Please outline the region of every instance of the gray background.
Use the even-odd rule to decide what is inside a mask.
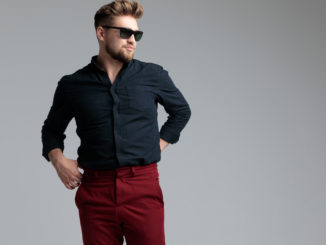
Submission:
[[[326,140],[325,85],[326,65],[326,2],[322,0],[280,0],[150,1],[139,1],[144,7],[144,17],[137,23],[144,32],[143,40],[138,43],[135,58],[160,64],[164,66],[191,106],[192,116],[177,144],[169,145],[162,154],[159,169],[165,202],[165,224],[167,244],[279,245],[326,244],[325,152]],[[91,56],[99,52],[92,19],[97,9],[108,1],[17,1],[1,0],[1,47],[1,173],[0,244],[82,244],[77,207],[74,202],[75,190],[70,191],[62,184],[53,167],[41,155],[41,127],[50,107],[58,80],[65,74],[69,74],[89,63]],[[66,130],[65,156],[74,159],[80,142],[75,132],[76,126],[73,119]],[[166,119],[168,114],[159,106],[160,126]]]

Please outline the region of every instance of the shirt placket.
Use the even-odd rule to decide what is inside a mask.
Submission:
[[[117,159],[120,166],[120,158],[119,160],[120,154],[118,153],[122,151],[120,149],[121,133],[121,128],[119,123],[120,121],[119,115],[120,113],[119,109],[121,101],[117,93],[119,86],[121,82],[122,76],[126,69],[126,67],[123,67],[119,72],[115,80],[111,86],[109,90],[112,96],[113,100],[113,106],[112,110],[113,114],[113,127],[115,146],[115,148]],[[111,85],[111,82],[109,78],[108,76],[108,80]]]

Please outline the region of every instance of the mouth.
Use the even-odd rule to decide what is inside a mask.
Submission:
[[[132,51],[134,50],[134,47],[128,46],[130,47],[126,47],[127,50]]]

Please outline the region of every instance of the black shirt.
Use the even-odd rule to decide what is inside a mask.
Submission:
[[[42,127],[41,134],[43,147],[42,154],[46,160],[50,161],[48,154],[51,149],[58,148],[64,149],[65,130],[73,117],[77,125],[76,133],[80,137],[81,143],[78,149],[78,164],[84,168],[99,169],[111,169],[124,166],[146,165],[153,162],[157,162],[161,160],[160,137],[171,144],[179,140],[180,134],[190,118],[191,111],[187,101],[171,79],[167,71],[161,66],[157,64],[133,59],[128,63],[124,63],[112,85],[106,72],[100,69],[96,63],[97,55],[93,55],[89,64],[71,74],[63,76],[58,83],[54,95],[52,105]],[[168,115],[167,119],[159,131],[157,117],[157,103],[161,103]]]

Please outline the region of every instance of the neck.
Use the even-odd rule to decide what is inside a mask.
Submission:
[[[117,74],[122,67],[124,63],[115,59],[113,59],[110,55],[103,53],[99,53],[97,59],[96,58],[96,63],[100,68],[102,70],[111,75]]]
[[[107,73],[112,85],[117,75],[121,69],[123,67],[124,63],[113,58],[107,54],[99,53],[97,58],[95,62],[100,69]]]

